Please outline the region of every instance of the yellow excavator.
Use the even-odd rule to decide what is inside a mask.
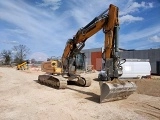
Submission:
[[[54,60],[42,63],[42,71],[46,72],[47,73],[43,75],[39,75],[38,80],[40,83],[49,85],[55,87],[59,88],[59,89],[68,87],[67,86],[67,81],[74,81],[78,84],[82,86],[90,86],[91,84],[91,79],[86,77],[85,75],[80,74],[76,74],[76,62],[77,56],[81,56],[80,52],[85,45],[85,43],[88,39],[102,29],[105,36],[104,46],[104,50],[102,54],[102,57],[105,62],[105,73],[103,73],[103,78],[106,78],[104,79],[99,81],[101,94],[100,92],[100,103],[102,102],[115,100],[127,98],[130,95],[135,91],[137,86],[132,82],[127,81],[122,81],[118,79],[123,73],[123,69],[121,65],[122,64],[119,56],[118,55],[119,48],[118,45],[118,35],[119,27],[118,12],[118,7],[115,6],[111,4],[107,10],[106,10],[98,16],[94,18],[91,22],[84,27],[78,30],[77,32],[72,39],[69,39],[66,44],[63,54],[60,60]],[[61,75],[56,76],[57,73]]]
[[[27,62],[26,61],[22,63],[17,65],[17,70],[26,70],[27,68]]]

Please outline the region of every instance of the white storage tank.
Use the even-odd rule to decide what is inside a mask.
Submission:
[[[123,71],[123,73],[121,77],[119,78],[141,78],[146,77],[151,75],[151,66],[149,60],[150,59],[126,59],[126,61],[123,65],[122,63]]]

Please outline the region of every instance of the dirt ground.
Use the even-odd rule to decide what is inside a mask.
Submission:
[[[100,95],[99,85],[98,81],[93,80],[97,77],[97,73],[92,73],[88,75],[93,78],[91,87],[83,87],[72,85],[68,85],[67,89],[59,90],[39,84],[37,81],[38,75],[43,74],[42,72],[38,71],[30,71],[32,70],[24,71],[19,71],[13,68],[5,68],[1,67],[0,70],[0,120],[45,120],[93,120],[97,119],[104,120],[160,120],[160,78],[145,79],[139,80],[134,80],[138,86],[137,91],[126,99],[117,101],[99,104],[99,93]]]

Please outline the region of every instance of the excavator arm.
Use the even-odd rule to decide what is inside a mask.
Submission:
[[[68,72],[70,76],[71,67],[74,61],[74,56],[76,56],[81,50],[85,45],[85,43],[88,39],[89,38],[98,32],[98,31],[103,30],[104,34],[105,34],[104,49],[103,54],[102,52],[102,57],[105,62],[105,70],[104,68],[105,73],[102,74],[103,78],[99,80],[101,94],[100,97],[100,102],[109,101],[120,99],[123,99],[127,97],[133,93],[136,89],[136,87],[135,83],[131,82],[125,82],[121,81],[117,78],[122,75],[122,68],[120,60],[120,58],[118,55],[119,50],[118,43],[118,37],[119,25],[118,14],[119,12],[117,7],[111,4],[107,10],[106,10],[101,14],[97,17],[96,17],[88,24],[84,27],[80,29],[72,39],[68,40],[62,57],[63,71],[68,71]]]
[[[88,39],[89,38],[98,32],[98,31],[103,30],[103,31],[105,35],[105,44],[104,49],[105,47],[103,54],[103,58],[106,62],[110,62],[112,60],[109,58],[113,58],[113,57],[118,60],[116,55],[114,55],[117,51],[118,53],[118,42],[117,38],[118,34],[117,30],[119,29],[118,12],[118,8],[115,6],[111,4],[109,7],[110,8],[106,10],[98,16],[94,18],[91,22],[84,27],[79,30],[73,38],[68,40],[62,56],[62,59],[63,71],[68,71],[70,74],[70,70],[72,65],[74,61],[74,56],[76,56],[81,50],[85,45],[85,43]],[[114,68],[116,72],[115,72],[114,76],[112,72],[112,75],[109,77],[115,78],[113,77],[118,77],[117,73],[117,69],[116,64]],[[111,72],[113,68],[110,68],[110,74]],[[116,51],[115,49],[116,46]]]

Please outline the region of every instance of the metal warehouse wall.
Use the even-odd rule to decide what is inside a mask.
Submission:
[[[146,50],[141,50],[125,51],[120,51],[119,55],[120,55],[121,58],[132,59],[149,59],[151,66],[151,73],[154,74],[160,75],[160,49],[150,49]],[[88,49],[82,50],[82,53],[85,53],[86,57],[85,63],[87,63],[84,65],[91,65],[91,61],[94,61],[92,60],[91,59],[91,53],[95,52],[99,52],[102,51],[102,48],[95,48],[93,49]],[[97,55],[97,60],[98,58],[100,62],[100,59]],[[100,68],[99,65],[98,68]],[[95,57],[94,58],[95,60]],[[102,62],[103,64],[103,61]]]
[[[81,52],[85,54],[86,57],[85,62],[85,67],[87,67],[87,65],[94,65],[94,67],[96,70],[100,70],[102,65],[102,58],[98,57],[100,56],[100,53],[102,53],[102,48],[95,48],[93,49],[85,49],[81,51]],[[95,56],[96,55],[98,56]]]
[[[150,49],[148,50],[141,50],[125,51],[121,51],[119,54],[121,58],[125,58],[140,59],[149,59],[151,66],[151,72],[152,74],[156,74],[160,75],[160,49]]]

